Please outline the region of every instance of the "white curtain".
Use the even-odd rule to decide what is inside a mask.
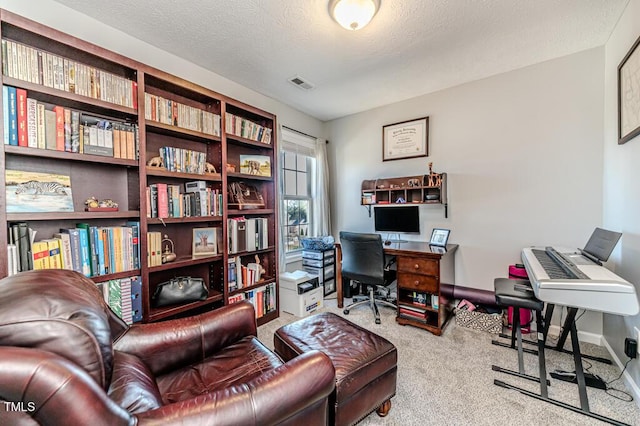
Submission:
[[[329,192],[329,169],[327,155],[326,141],[322,139],[317,139],[315,153],[316,163],[316,167],[314,179],[314,217],[313,228],[314,236],[324,236],[331,235],[330,205]]]
[[[281,151],[292,152],[316,158],[315,167],[311,174],[312,182],[311,195],[313,199],[312,206],[313,227],[311,236],[322,236],[331,235],[328,169],[326,141],[312,137],[283,126],[278,126],[278,141]],[[278,174],[280,201],[279,223],[280,227],[279,237],[279,261],[281,270],[285,271],[286,263],[284,234],[282,230],[286,227],[286,209],[283,202],[284,188],[284,177],[282,173],[282,165],[279,165]]]

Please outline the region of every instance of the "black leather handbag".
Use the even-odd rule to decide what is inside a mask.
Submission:
[[[208,295],[208,290],[202,278],[187,277],[177,277],[165,282],[158,284],[156,288],[151,301],[153,307],[160,307],[168,305],[191,302],[206,299]]]

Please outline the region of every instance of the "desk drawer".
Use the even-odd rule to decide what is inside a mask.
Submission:
[[[438,281],[436,277],[432,276],[409,273],[398,273],[397,279],[398,281],[398,288],[408,289],[410,290],[438,294]]]
[[[437,276],[438,274],[438,261],[434,260],[418,258],[413,258],[398,256],[397,268],[398,272],[405,272]]]

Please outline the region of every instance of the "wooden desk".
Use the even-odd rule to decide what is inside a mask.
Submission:
[[[441,284],[455,285],[455,255],[458,245],[454,244],[447,245],[445,253],[440,253],[426,242],[408,242],[404,243],[394,243],[384,246],[384,252],[389,255],[397,256],[397,277],[398,283],[397,294],[399,307],[403,306],[423,311],[426,319],[418,319],[404,315],[398,309],[396,321],[400,324],[408,324],[425,329],[439,336],[452,310],[449,298],[441,292]],[[340,244],[336,244],[336,276],[337,298],[338,307],[343,308],[343,293],[341,263],[342,256]],[[413,301],[413,292],[438,295],[439,303],[438,310],[431,306],[430,300],[427,301],[427,306],[416,305]]]

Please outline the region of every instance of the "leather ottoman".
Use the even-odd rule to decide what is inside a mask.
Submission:
[[[325,353],[331,360],[336,370],[336,387],[330,399],[330,413],[331,424],[340,425],[353,425],[375,410],[381,416],[386,416],[391,408],[390,398],[394,396],[396,391],[397,363],[397,352],[395,346],[387,340],[333,313],[320,313],[294,322],[278,329],[274,336],[274,347],[277,354],[286,361],[308,351],[315,349]]]

